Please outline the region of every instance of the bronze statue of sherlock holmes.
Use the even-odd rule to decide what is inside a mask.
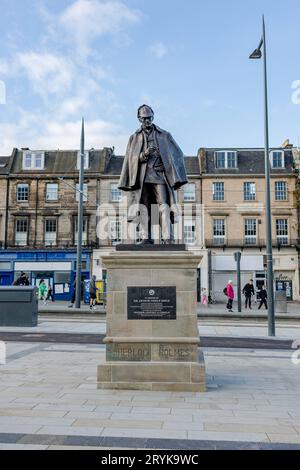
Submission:
[[[129,192],[128,211],[128,221],[133,222],[140,214],[141,207],[147,208],[146,217],[141,217],[142,244],[153,243],[151,232],[151,205],[155,204],[158,208],[161,219],[161,237],[164,243],[172,243],[174,239],[172,225],[175,221],[174,207],[176,207],[176,200],[175,191],[187,183],[187,179],[183,153],[169,132],[161,129],[153,123],[154,113],[148,105],[143,105],[138,108],[138,118],[142,126],[130,137],[118,186],[121,190]]]

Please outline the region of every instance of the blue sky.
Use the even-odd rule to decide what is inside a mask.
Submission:
[[[1,14],[0,79],[6,88],[6,104],[0,99],[0,155],[9,154],[14,146],[36,148],[78,148],[81,116],[86,118],[86,147],[116,146],[116,153],[124,153],[129,135],[138,127],[136,108],[145,102],[154,107],[156,123],[171,132],[186,154],[193,155],[200,146],[231,147],[263,147],[262,61],[250,61],[247,56],[258,44],[261,34],[261,14],[265,13],[267,28],[270,128],[270,145],[278,146],[288,137],[296,146],[300,135],[300,91],[291,89],[293,83],[300,89],[299,28],[300,4],[298,0],[275,1],[267,0],[239,1],[235,0],[104,0],[0,0]]]

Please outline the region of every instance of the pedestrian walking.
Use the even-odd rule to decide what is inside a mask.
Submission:
[[[201,295],[201,304],[207,306],[208,304],[208,299],[207,292],[206,288],[202,288]]]
[[[74,302],[75,304],[76,294],[76,278],[75,278],[72,284],[73,290],[73,292],[71,302],[69,306],[67,307],[72,308],[73,308]]]
[[[46,298],[46,302],[51,299],[52,302],[54,302],[53,291],[53,289],[51,285],[49,285]]]
[[[245,285],[242,291],[245,297],[245,308],[247,309],[248,305],[250,310],[251,308],[252,310],[251,303],[251,299],[252,295],[256,295],[255,294],[253,283],[253,279],[250,279],[248,283],[246,284]]]
[[[234,297],[234,289],[232,285],[233,281],[231,280],[229,280],[225,289],[224,288],[224,292],[226,289],[227,302],[227,306],[226,306],[229,312],[233,312],[232,308]]]
[[[91,281],[90,279],[89,292],[89,300],[90,310],[95,309],[96,301],[96,294],[97,290],[95,282],[96,282],[96,277],[97,276],[93,275]]]
[[[39,299],[44,301],[45,302],[46,295],[47,289],[47,287],[45,283],[44,279],[41,279],[38,289],[39,293]]]
[[[264,305],[266,310],[267,308],[268,310],[267,299],[267,289],[266,291],[264,284],[261,289],[258,294],[258,295],[260,299],[260,303],[258,309],[261,309],[262,305]]]

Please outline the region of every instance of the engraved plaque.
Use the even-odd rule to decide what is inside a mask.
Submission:
[[[108,361],[150,361],[151,357],[151,345],[142,343],[114,343],[112,344],[107,344],[106,351],[106,357]]]
[[[197,345],[194,346],[186,344],[170,344],[163,343],[165,344],[157,344],[156,354],[158,358],[158,360],[165,361],[196,361],[198,356],[197,349]]]
[[[170,286],[158,287],[152,286],[154,287],[127,287],[127,319],[149,319],[153,320],[157,319],[161,320],[164,319],[171,320],[176,319],[176,286]]]

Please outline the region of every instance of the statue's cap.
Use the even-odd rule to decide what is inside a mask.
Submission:
[[[139,117],[147,117],[154,116],[154,113],[151,107],[145,104],[144,104],[138,108],[137,115]]]

